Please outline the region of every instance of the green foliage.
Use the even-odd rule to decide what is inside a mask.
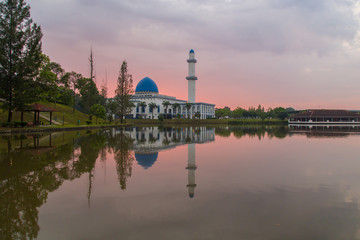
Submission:
[[[263,120],[267,119],[269,120],[273,118],[277,118],[283,120],[287,118],[289,114],[289,111],[292,111],[297,112],[292,108],[287,108],[288,110],[285,109],[281,107],[278,107],[274,109],[270,108],[266,111],[265,110],[263,106],[259,105],[258,106],[257,108],[253,107],[249,107],[248,110],[238,107],[235,110],[231,111],[229,107],[225,107],[221,109],[216,109],[215,112],[215,116],[218,118],[224,118],[229,117],[237,119],[241,118],[252,119],[259,119]]]
[[[91,106],[89,112],[90,110],[90,114],[95,116],[96,118],[96,125],[99,117],[100,118],[104,119],[106,116],[106,111],[105,107],[99,104],[94,104],[96,105]]]
[[[109,114],[108,117],[109,122],[111,123],[113,119],[113,115],[116,114],[117,104],[115,101],[110,100],[107,104],[107,109]]]
[[[15,108],[21,110],[25,108],[26,104],[32,101],[36,95],[34,78],[38,74],[41,62],[41,42],[42,34],[41,29],[36,23],[35,25],[30,17],[30,6],[23,0],[13,0],[11,1],[4,1],[0,2],[0,90],[0,98],[5,99],[5,106],[8,111],[8,122],[12,121],[12,112]]]
[[[0,125],[3,127],[10,127],[11,126],[11,122],[4,122]]]
[[[200,115],[201,116],[200,112],[196,112],[194,115],[195,118],[200,119]]]
[[[117,88],[115,91],[116,96],[115,97],[115,103],[116,101],[118,107],[116,112],[119,117],[120,115],[120,120],[123,124],[123,120],[126,115],[130,113],[134,105],[130,100],[133,93],[133,82],[132,75],[128,73],[127,62],[123,60],[119,74],[117,82]]]
[[[80,91],[81,99],[79,104],[83,112],[88,113],[89,113],[90,109],[90,107],[99,102],[99,92],[94,81],[92,79],[88,78],[82,78],[78,79],[77,87]]]
[[[160,114],[158,118],[158,120],[162,122],[164,119],[164,118],[163,114]]]
[[[239,107],[236,108],[236,109],[232,111],[231,116],[231,117],[236,118],[242,118],[244,115],[244,113],[246,110]]]
[[[172,104],[172,106],[174,113],[178,113],[179,115],[178,111],[180,107],[180,104],[179,103],[176,103]]]
[[[155,108],[156,110],[158,106],[154,103],[152,101],[150,104],[149,102],[149,106],[148,104],[151,114],[152,112],[152,120],[153,118],[153,112]]]
[[[274,109],[275,116],[282,120],[288,117],[289,114],[288,113],[283,107],[278,107]]]
[[[231,112],[229,108],[223,108],[221,109],[215,109],[215,116],[219,118],[228,117],[232,116],[231,115]]]
[[[165,115],[166,119],[168,115],[168,111],[167,111],[169,106],[171,106],[171,103],[168,101],[163,101],[162,105],[164,106],[166,114]]]
[[[21,121],[15,121],[13,125],[15,127],[23,127],[27,126],[27,122]]]
[[[187,103],[186,102],[185,107],[187,110],[188,118],[190,118],[190,110],[192,106],[192,103]]]

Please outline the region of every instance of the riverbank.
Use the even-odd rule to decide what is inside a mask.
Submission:
[[[74,125],[64,126],[48,126],[34,127],[26,128],[28,127],[22,128],[0,128],[0,134],[4,134],[23,133],[30,133],[47,132],[51,132],[72,131],[79,130],[96,129],[109,128],[118,127],[122,127],[129,126],[129,124],[110,124],[108,125],[86,125],[78,126]]]
[[[70,125],[60,126],[52,125],[32,127],[18,128],[0,128],[0,134],[27,133],[48,132],[71,131],[78,130],[97,129],[117,127],[135,126],[142,125],[287,125],[287,120],[272,120],[250,119],[165,119],[161,121],[157,119],[127,119],[126,123],[120,124],[113,124],[91,125]]]

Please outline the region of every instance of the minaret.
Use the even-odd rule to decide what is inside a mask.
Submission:
[[[194,197],[195,187],[196,187],[195,180],[195,172],[197,168],[195,161],[195,143],[192,143],[188,144],[188,165],[186,168],[188,171],[188,183],[187,188],[188,186],[189,197],[192,198]]]
[[[191,49],[189,53],[189,57],[188,61],[187,59],[189,72],[187,77],[186,78],[188,81],[188,102],[191,103],[195,103],[195,83],[197,79],[197,78],[195,75],[195,64],[197,61],[195,58],[195,54],[193,49]]]

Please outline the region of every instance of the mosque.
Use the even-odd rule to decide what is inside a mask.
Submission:
[[[215,116],[215,105],[213,104],[201,102],[196,102],[196,93],[195,91],[197,78],[195,74],[195,65],[197,61],[195,58],[195,52],[191,49],[189,53],[188,65],[189,71],[188,75],[186,78],[188,82],[188,100],[181,100],[174,97],[160,94],[156,83],[148,77],[143,78],[136,86],[135,93],[132,97],[131,102],[133,102],[135,106],[130,114],[126,118],[149,118],[158,119],[161,115],[166,117],[167,119],[176,118],[189,118],[191,119],[196,117],[201,119],[214,118]],[[155,103],[150,105],[156,105],[156,108],[151,108],[149,103]],[[164,106],[164,102],[170,103],[170,105]],[[192,104],[190,109],[187,103]]]

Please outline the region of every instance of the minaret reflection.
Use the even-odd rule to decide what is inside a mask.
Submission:
[[[134,150],[137,163],[145,169],[148,169],[154,165],[158,158],[159,152],[187,144],[188,146],[188,164],[186,168],[188,172],[188,183],[186,186],[188,189],[189,197],[194,198],[196,184],[195,183],[195,172],[197,168],[195,160],[195,144],[209,143],[215,140],[215,128],[206,126],[197,126],[195,127],[141,127],[133,127],[126,130],[128,135],[133,141],[132,150]]]
[[[188,186],[189,197],[192,198],[194,197],[195,189],[196,186],[195,181],[195,172],[197,168],[195,160],[195,143],[190,143],[192,144],[188,144],[188,165],[186,168],[188,171],[188,183],[187,188]]]

